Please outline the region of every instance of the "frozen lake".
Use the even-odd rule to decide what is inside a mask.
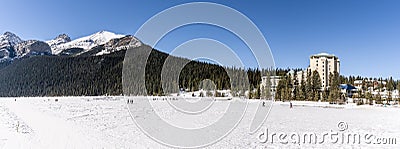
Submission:
[[[44,97],[40,98],[0,98],[0,148],[124,148],[169,148],[158,143],[144,134],[138,127],[130,116],[126,100],[122,97]],[[241,121],[233,131],[220,141],[207,147],[212,148],[324,148],[400,148],[400,108],[396,107],[344,106],[338,106],[332,107],[325,103],[293,102],[293,108],[289,108],[289,103],[275,103],[267,120],[259,131],[253,134],[249,134],[249,128],[256,109],[260,105],[259,101],[249,101],[248,110]],[[235,101],[216,101],[205,111],[200,116],[182,113],[173,109],[167,101],[161,100],[150,100],[155,112],[164,120],[174,125],[189,128],[201,128],[216,122],[221,118],[229,104]],[[342,135],[360,135],[360,143],[341,141]],[[312,140],[304,140],[304,134],[312,134],[317,137],[316,143]],[[337,133],[339,140],[335,142],[331,135]],[[280,135],[285,136],[287,138],[279,138]],[[147,112],[148,108],[142,111]],[[267,141],[265,136],[269,136]],[[298,136],[302,139],[297,140]]]

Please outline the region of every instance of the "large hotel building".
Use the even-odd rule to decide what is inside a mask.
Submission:
[[[330,86],[329,82],[330,78],[329,77],[332,72],[332,75],[335,71],[339,73],[340,75],[340,59],[336,56],[332,54],[325,53],[321,53],[319,54],[311,55],[310,58],[310,64],[307,70],[302,71],[298,71],[295,79],[294,72],[292,71],[287,74],[291,75],[293,79],[297,81],[300,84],[301,80],[306,80],[307,73],[311,73],[315,71],[317,71],[319,74],[321,80],[321,84],[322,86],[321,90],[326,90]],[[276,87],[281,77],[277,76],[272,76],[270,77],[271,85],[271,89],[272,93],[274,93],[276,89]],[[265,75],[262,79],[261,86],[265,87],[268,80],[266,76]]]
[[[329,77],[330,73],[338,72],[340,75],[340,62],[339,58],[334,55],[325,53],[319,53],[321,54],[317,54],[310,56],[310,65],[308,69],[312,74],[313,71],[317,71],[318,72],[322,82],[322,89],[325,89],[330,86],[329,83]]]

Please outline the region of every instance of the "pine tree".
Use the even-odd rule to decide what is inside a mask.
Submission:
[[[378,94],[375,96],[375,100],[376,104],[382,104],[382,99],[379,91]]]
[[[322,93],[322,100],[325,101],[328,99],[328,94],[329,96],[328,90],[324,90]]]
[[[308,102],[308,100],[312,100],[313,96],[314,97],[313,93],[313,89],[311,77],[311,72],[307,73],[306,85],[305,87],[306,93],[306,98],[305,98]]]
[[[270,72],[267,76],[267,83],[264,91],[265,93],[265,98],[267,99],[271,99],[272,98],[271,89],[271,83],[270,79],[271,81]]]
[[[302,72],[302,78],[300,83],[299,94],[299,100],[305,100],[306,98],[306,93],[307,95],[306,90],[306,84],[304,80],[304,75]]]
[[[373,97],[371,93],[369,92],[367,92],[365,96],[366,96],[366,98],[371,106],[372,104],[373,106]]]
[[[293,100],[300,100],[300,93],[299,95],[300,90],[300,86],[298,85],[296,86],[294,86],[293,93]]]
[[[392,92],[395,88],[395,83],[392,77],[391,76],[387,83],[386,88],[388,92],[387,104],[388,102],[392,100]]]
[[[275,97],[277,100],[282,101],[284,95],[282,94],[285,92],[283,92],[285,84],[286,84],[285,79],[283,76],[281,80],[280,79],[276,88],[276,92]]]
[[[398,80],[397,85],[398,94],[400,94],[400,82]],[[400,104],[400,95],[398,95],[398,104]]]
[[[318,101],[320,97],[319,92],[321,88],[322,85],[320,84],[322,84],[321,79],[318,72],[316,71],[314,71],[312,75],[312,92],[314,95],[313,101]]]
[[[253,91],[251,87],[249,87],[248,94],[248,99],[252,99],[253,97]]]
[[[285,93],[285,97],[287,97],[283,99],[288,100],[290,100],[288,101],[292,100],[292,90],[293,86],[291,76],[289,75],[287,75],[286,78]]]
[[[255,93],[255,97],[254,98],[256,99],[260,99],[261,96],[261,92],[259,84],[256,88],[257,88]]]
[[[263,85],[259,88],[262,88],[260,89],[261,93],[260,98],[262,99],[266,99],[265,91],[265,87]]]
[[[334,74],[330,73],[329,81],[330,81],[329,85],[330,83],[329,92],[328,99],[330,103],[336,103],[340,98],[340,91],[339,87],[340,83],[339,80],[340,82],[340,77],[338,73],[339,72],[336,72],[332,73]]]

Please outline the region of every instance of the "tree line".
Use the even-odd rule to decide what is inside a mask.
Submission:
[[[194,91],[206,88],[207,84],[201,83],[205,80],[211,80],[215,87],[215,89],[222,90],[230,89],[235,96],[244,96],[246,91],[251,90],[252,98],[259,98],[263,95],[260,91],[261,76],[267,73],[271,73],[273,70],[243,69],[245,68],[224,67],[217,65],[204,62],[194,61],[178,57],[174,57],[147,46],[142,46],[131,50],[149,50],[150,54],[146,62],[145,77],[144,87],[146,92],[135,92],[137,88],[141,88],[135,80],[128,81],[127,87],[124,92],[123,77],[123,72],[126,50],[112,53],[107,55],[95,56],[86,55],[76,56],[37,56],[15,60],[11,63],[6,65],[0,69],[0,96],[5,97],[34,96],[89,96],[130,94],[135,95],[164,95],[168,94],[167,89],[171,91],[176,92],[182,88],[190,91]],[[179,73],[179,78],[174,74],[167,74],[163,81],[161,78],[163,66],[168,57],[173,60],[171,67],[175,67],[182,63],[187,63]],[[136,72],[137,68],[132,67],[131,72]],[[98,50],[105,47],[96,47]],[[129,70],[128,75],[124,75],[129,77]]]
[[[347,84],[354,85],[354,81],[361,81],[361,89],[355,94],[354,98],[365,98],[369,104],[373,104],[373,100],[377,104],[382,104],[384,100],[380,94],[380,92],[384,91],[388,91],[388,96],[386,100],[385,98],[386,104],[397,99],[392,99],[392,91],[397,90],[400,92],[400,81],[395,81],[392,77],[384,79],[382,78],[378,78],[355,76],[348,76],[348,77],[341,75],[337,72],[331,73],[329,75],[329,86],[325,90],[321,89],[321,80],[319,75],[317,71],[311,72],[307,72],[305,77],[303,73],[301,73],[303,79],[299,82],[296,78],[297,78],[297,71],[301,71],[298,69],[294,69],[294,78],[287,73],[291,69],[281,69],[280,73],[276,73],[280,75],[280,80],[277,86],[276,90],[275,99],[280,101],[291,100],[314,101],[319,101],[319,100],[328,102],[333,103],[343,102],[346,95],[341,93],[340,84]],[[379,92],[377,94],[373,95],[370,90]],[[398,102],[400,103],[400,98],[397,98]],[[366,104],[364,103],[357,103],[360,104]]]
[[[340,86],[340,78],[338,72],[330,73],[329,80],[329,88],[322,89],[322,82],[318,72],[314,70],[312,73],[309,69],[307,73],[301,73],[301,79],[300,81],[296,79],[298,77],[296,72],[299,70],[296,70],[293,76],[289,75],[285,75],[281,76],[280,80],[276,88],[276,92],[275,96],[276,100],[283,101],[288,100],[317,101],[321,100],[322,101],[328,101],[332,103],[339,102],[341,98],[339,84]]]

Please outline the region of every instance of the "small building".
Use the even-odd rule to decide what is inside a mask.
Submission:
[[[357,80],[353,82],[354,86],[358,91],[362,90],[363,82],[365,81],[361,80]]]
[[[358,92],[357,91],[357,88],[349,84],[342,84],[340,85],[341,93],[346,95],[346,97],[352,97],[354,93]]]

